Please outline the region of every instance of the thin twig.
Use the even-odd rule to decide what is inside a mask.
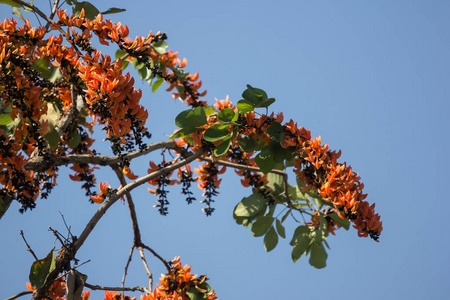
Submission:
[[[32,291],[25,291],[21,292],[15,295],[5,299],[6,300],[13,300],[25,295],[31,294],[34,292]]]
[[[141,247],[148,250],[149,251],[156,257],[161,261],[162,261],[168,271],[169,273],[171,269],[170,266],[166,260],[165,260],[157,253],[151,248],[148,246],[144,244],[142,244]]]
[[[129,256],[126,264],[122,280],[121,288],[123,289],[124,287],[126,277],[128,269],[129,266],[132,259],[132,255],[134,251],[135,246],[133,245],[130,250]],[[124,298],[123,291],[122,289],[121,298],[122,299]]]
[[[54,1],[54,5],[53,6],[52,11],[49,17],[50,20],[54,20],[53,19],[56,13],[58,6],[59,0],[55,0],[57,1]],[[51,24],[51,23],[47,21],[47,25],[46,23],[45,27],[47,33],[49,27]]]
[[[132,222],[133,232],[134,237],[132,249],[134,249],[134,247],[138,247],[140,255],[149,278],[149,286],[150,290],[152,289],[153,277],[145,259],[145,256],[142,250],[141,246],[142,242],[141,241],[141,237],[136,211],[132,197],[130,192],[126,192],[126,197],[131,218]],[[127,184],[126,180],[123,173],[120,169],[118,164],[111,166],[119,180],[119,181],[122,186],[126,186]],[[125,270],[124,276],[122,282],[122,288],[124,285],[128,265],[131,260],[131,252],[130,257]]]
[[[64,240],[63,242],[62,239],[60,237],[61,234],[56,230],[55,230],[50,227],[49,226],[49,230],[52,231],[53,235],[58,239],[62,246],[66,245],[65,244]]]
[[[36,261],[39,260],[32,249],[31,248],[27,242],[24,236],[24,234],[22,230],[20,230],[20,234],[22,237],[27,247],[27,251],[29,251],[35,259]]]
[[[153,285],[153,278],[152,273],[150,270],[146,261],[145,255],[143,250],[142,246],[138,245],[137,248],[140,254],[142,262],[149,278],[149,289],[152,290],[153,288],[152,283]]]

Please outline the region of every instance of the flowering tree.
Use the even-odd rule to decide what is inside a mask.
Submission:
[[[195,181],[203,192],[203,211],[208,216],[214,212],[213,203],[221,183],[220,175],[232,168],[240,176],[242,185],[251,188],[250,195],[237,203],[233,215],[237,223],[251,229],[253,236],[264,236],[264,246],[267,252],[276,247],[279,237],[286,238],[284,223],[287,218],[293,218],[298,225],[290,241],[293,262],[307,256],[312,267],[321,268],[326,266],[327,237],[341,227],[349,229],[351,222],[360,237],[370,237],[377,241],[382,230],[382,224],[372,205],[366,202],[360,177],[348,165],[338,162],[340,152],[332,151],[316,137],[312,138],[309,130],[299,126],[292,120],[285,122],[282,114],[269,113],[269,107],[276,100],[261,89],[247,85],[241,99],[234,104],[227,99],[211,105],[203,99],[207,91],[202,91],[198,73],[190,74],[184,70],[187,60],[178,58],[177,52],[167,51],[166,34],[150,32],[146,37],[128,38],[128,27],[106,20],[103,15],[120,12],[124,9],[113,8],[101,13],[90,2],[53,0],[53,10],[48,15],[32,4],[21,0],[1,0],[0,2],[12,6],[16,15],[23,20],[23,26],[11,18],[0,23],[0,163],[0,217],[4,215],[12,201],[19,201],[21,212],[34,209],[39,197],[47,198],[56,183],[59,169],[68,166],[74,173],[69,177],[86,191],[86,199],[99,207],[77,238],[61,239],[58,251],[53,249],[44,259],[35,258],[30,271],[29,291],[10,298],[33,292],[33,299],[89,299],[89,289],[105,289],[105,299],[128,298],[123,291],[142,291],[141,299],[217,299],[205,276],[192,275],[190,266],[181,264],[179,257],[169,261],[148,246],[141,238],[139,223],[131,192],[141,185],[150,184],[149,193],[154,195],[159,214],[168,214],[168,187],[179,184],[188,204],[195,200],[191,188]],[[125,287],[123,279],[120,289],[89,285],[84,274],[77,271],[76,254],[104,214],[119,200],[127,202],[133,227],[133,242],[127,268],[134,250],[139,251],[149,279],[149,287]],[[173,96],[189,106],[175,118],[176,130],[169,140],[149,143],[151,135],[146,128],[148,113],[141,101],[141,91],[134,89],[134,79],[124,71],[130,63],[155,92],[165,82]],[[167,153],[160,161],[149,161],[148,174],[136,176],[130,168],[130,161],[156,151]],[[168,271],[153,288],[153,275],[144,257],[148,252],[160,260]],[[98,130],[103,131],[112,148],[113,156],[99,155],[91,135]],[[94,172],[99,168],[111,168],[121,185],[113,188],[105,178],[97,179]],[[23,18],[21,9],[36,14],[47,23],[39,28],[31,27],[30,22]],[[115,47],[116,58],[101,54],[92,44],[95,40],[106,47]],[[197,161],[201,164],[193,172],[190,165]],[[62,9],[63,4],[72,9],[73,15]],[[288,183],[288,175],[296,179],[296,184]]]

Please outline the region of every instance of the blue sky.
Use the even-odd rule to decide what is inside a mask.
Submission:
[[[270,108],[276,112],[284,112],[285,120],[293,119],[335,149],[342,149],[341,161],[349,163],[362,178],[370,202],[375,202],[377,211],[382,217],[384,230],[378,243],[357,236],[355,229],[337,231],[335,236],[330,236],[327,267],[321,270],[313,269],[304,258],[294,264],[291,259],[289,241],[296,226],[292,222],[287,229],[288,239],[280,241],[275,251],[266,254],[261,238],[253,238],[249,230],[237,225],[231,216],[235,204],[250,193],[233,174],[224,176],[213,216],[206,218],[201,211],[201,204],[186,205],[177,188],[169,193],[169,215],[162,218],[152,206],[157,200],[143,187],[135,191],[134,195],[144,241],[166,258],[181,256],[182,262],[192,265],[194,274],[207,274],[220,299],[342,298],[351,299],[411,299],[446,298],[450,293],[450,262],[447,254],[449,246],[447,212],[450,208],[445,191],[448,171],[450,92],[450,29],[448,15],[450,4],[446,1],[173,1],[133,1],[127,11],[110,17],[129,26],[131,35],[146,35],[149,30],[167,32],[169,46],[188,59],[187,71],[198,72],[208,93],[205,99],[211,103],[228,95],[237,103],[246,84],[261,88],[277,100]],[[0,222],[2,235],[0,269],[0,297],[5,298],[24,290],[33,258],[27,251],[18,231],[22,229],[36,254],[43,258],[52,247],[54,240],[47,226],[66,232],[59,211],[63,214],[74,235],[78,234],[97,207],[88,203],[78,185],[68,180],[67,171],[63,171],[57,187],[48,200],[40,200],[36,209],[21,215],[15,203]],[[92,259],[79,270],[88,275],[88,283],[119,286],[131,243],[131,227],[126,206],[117,203],[101,221],[77,256],[81,262]],[[187,108],[162,89],[153,93],[141,82],[136,85],[144,90],[143,101],[149,109],[149,124],[153,142],[164,140],[173,132],[175,115]],[[147,281],[139,257],[135,255],[127,279],[127,285],[146,285]],[[102,11],[112,6],[124,7],[123,1],[93,1]],[[132,169],[143,176],[148,166],[148,158],[132,164]],[[149,259],[155,277],[165,271],[155,259]],[[9,7],[1,5],[0,20],[9,17]],[[108,180],[109,173],[99,171],[98,180]],[[102,299],[101,293],[91,299]]]

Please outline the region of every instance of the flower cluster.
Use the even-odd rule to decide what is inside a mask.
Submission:
[[[156,205],[153,206],[157,207],[160,214],[163,215],[168,215],[168,210],[167,205],[169,205],[169,201],[167,199],[167,193],[170,193],[166,188],[167,186],[172,185],[180,182],[177,180],[169,180],[173,173],[173,171],[168,173],[167,172],[163,172],[157,177],[149,181],[149,185],[150,184],[158,187],[154,190],[149,188],[148,190],[149,192],[158,196],[158,200]],[[164,161],[160,164],[156,165],[153,161],[149,161],[150,167],[147,172],[150,174],[171,165],[171,163]]]
[[[187,60],[178,58],[178,52],[162,51],[156,47],[168,37],[163,33],[150,34],[146,37],[128,38],[128,27],[103,18],[101,14],[94,20],[85,19],[83,11],[79,16],[69,16],[65,11],[57,10],[58,20],[51,25],[51,30],[61,30],[63,35],[47,35],[44,27],[32,28],[27,19],[21,28],[11,19],[0,23],[0,114],[11,121],[5,126],[0,126],[0,143],[2,147],[0,154],[0,198],[17,199],[22,205],[22,210],[33,208],[40,193],[51,189],[55,183],[56,171],[50,164],[40,173],[23,169],[32,155],[63,156],[67,154],[96,154],[91,147],[93,142],[84,128],[91,133],[95,122],[103,126],[115,154],[119,155],[124,151],[132,150],[134,146],[147,147],[142,138],[150,138],[145,125],[149,113],[140,103],[142,92],[134,88],[134,80],[129,73],[121,73],[126,60],[136,60],[144,65],[149,71],[169,84],[168,90],[177,89],[173,97],[179,97],[193,107],[206,105],[200,98],[207,92],[200,92],[201,84],[198,74],[189,74],[181,69],[187,65]],[[89,189],[95,185],[94,169],[84,166],[76,166],[77,174],[71,176],[72,180],[83,181],[88,196],[96,196]],[[92,46],[92,37],[97,37],[102,45],[113,43],[126,53],[126,57],[113,61],[110,56],[102,54]],[[72,122],[65,125],[65,132],[55,131],[63,116],[73,116]],[[136,178],[126,167],[123,173],[130,178]],[[87,122],[85,117],[91,117],[92,121]]]
[[[217,299],[214,292],[205,281],[209,280],[204,276],[198,276],[191,273],[191,267],[187,265],[183,267],[180,261],[180,257],[177,257],[171,261],[171,267],[169,272],[160,278],[160,284],[156,287],[152,293],[142,296],[141,295],[141,300],[187,300],[192,299],[187,295],[190,293],[203,294],[207,297],[202,297],[202,299],[212,300]]]
[[[211,163],[203,163],[200,167],[195,169],[195,173],[199,174],[198,179],[199,183],[198,184],[199,189],[204,190],[203,196],[206,198],[200,202],[202,203],[206,203],[206,208],[201,209],[209,217],[215,209],[211,207],[211,203],[214,202],[213,197],[219,194],[218,189],[222,180],[223,179],[218,179],[218,175],[222,174],[226,171],[226,167],[218,168],[217,164]]]
[[[360,182],[360,178],[348,165],[336,162],[340,156],[340,152],[330,151],[327,144],[322,145],[320,137],[311,137],[311,131],[299,126],[292,120],[283,124],[284,114],[256,115],[252,110],[240,116],[236,124],[238,134],[234,134],[227,153],[218,159],[236,163],[258,169],[258,165],[253,156],[254,152],[242,151],[246,145],[253,144],[253,149],[267,149],[273,155],[277,154],[282,155],[279,161],[283,161],[286,157],[290,157],[295,167],[294,172],[303,183],[305,191],[314,191],[323,198],[324,202],[333,208],[341,218],[351,220],[358,231],[358,235],[364,237],[369,236],[377,241],[382,229],[382,223],[379,215],[374,212],[375,205],[364,201],[367,195],[362,192],[364,185]],[[178,146],[189,146],[193,143],[192,149],[196,152],[198,146],[203,144],[203,136],[206,131],[217,123],[215,116],[225,109],[237,110],[228,99],[216,103],[217,114],[213,114],[208,120],[208,124],[186,137],[180,138],[177,142]],[[243,177],[241,181],[244,186],[251,186],[259,190],[265,185],[265,177],[252,170],[243,167],[236,170],[237,174]],[[210,173],[210,169],[204,167],[196,172],[199,174],[199,188],[206,191],[207,188],[217,188],[220,182],[216,177],[216,173]],[[337,228],[330,219],[330,232]],[[217,146],[220,142],[213,142],[213,146]]]
[[[59,280],[57,280],[52,283],[47,293],[47,297],[52,300],[63,300],[66,292],[66,285],[65,281]],[[27,282],[26,286],[29,291],[33,291],[33,293],[36,292],[35,288],[34,290],[31,284]]]

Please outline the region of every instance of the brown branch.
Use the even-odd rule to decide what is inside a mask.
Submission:
[[[157,253],[151,248],[148,246],[144,244],[142,244],[141,247],[148,250],[149,251],[156,257],[163,262],[165,266],[168,271],[169,273],[171,269],[170,266],[166,260],[165,260]]]
[[[178,147],[173,139],[156,143],[149,145],[146,149],[132,151],[121,156],[113,156],[111,157],[103,155],[81,154],[70,155],[59,157],[52,156],[46,160],[42,157],[34,157],[27,162],[24,167],[27,170],[37,171],[43,168],[49,168],[53,166],[60,166],[74,163],[93,164],[104,166],[117,164],[124,159],[130,161],[135,158],[145,155],[156,150],[163,149],[163,148],[178,149]]]
[[[25,295],[31,294],[34,292],[32,291],[25,291],[21,292],[15,295],[5,299],[6,300],[13,300]]]
[[[142,244],[140,231],[137,219],[136,211],[132,197],[130,192],[127,192],[126,195],[127,201],[132,222],[133,230],[134,237],[133,244],[130,254],[129,259],[125,268],[124,275],[122,281],[122,288],[124,285],[128,267],[131,261],[131,257],[134,247],[137,247],[138,249],[149,279],[149,285],[150,291],[152,288],[153,278],[152,273],[149,268],[146,261],[141,245]],[[110,167],[112,167],[116,174],[122,186],[126,186],[127,184],[126,180],[118,165],[114,165]]]
[[[39,260],[32,249],[31,248],[27,242],[25,238],[22,230],[20,230],[20,234],[22,237],[27,247],[27,251],[28,251],[32,254],[36,261]]]
[[[153,288],[152,283],[153,285],[153,278],[152,273],[149,268],[147,263],[146,260],[143,249],[141,245],[140,244],[137,248],[140,254],[142,262],[149,278],[149,289],[152,290]]]
[[[134,251],[135,245],[134,247],[134,243],[130,250],[129,256],[125,267],[124,274],[122,280],[121,288],[124,288],[125,281],[128,269],[129,266],[132,259],[132,255]],[[121,294],[121,299],[124,299],[123,290]]]
[[[96,285],[92,285],[87,283],[85,283],[85,287],[87,287],[92,290],[98,290],[117,291],[138,291],[148,293],[150,293],[150,291],[144,287],[109,287]]]
[[[54,3],[52,11],[49,17],[50,20],[54,20],[53,19],[56,13],[58,7],[59,1],[60,0],[56,0],[55,2],[54,0]],[[45,26],[46,31],[48,31],[48,29],[51,24],[51,23],[47,21],[47,24]]]
[[[261,172],[260,168],[256,167],[252,167],[247,165],[244,165],[226,161],[218,160],[216,160],[211,157],[201,157],[200,160],[209,162],[214,163],[220,165],[227,166],[238,169],[243,170],[248,170],[257,172]],[[283,171],[274,169],[270,171],[270,173],[279,174],[277,175],[287,176],[287,173]]]
[[[71,244],[61,248],[56,258],[56,267],[49,275],[43,287],[37,290],[33,296],[33,300],[40,300],[44,298],[46,292],[57,276],[70,262],[75,256],[80,247],[81,247],[96,225],[101,218],[112,205],[119,199],[129,192],[152,179],[171,172],[197,159],[206,152],[204,148],[184,159],[184,160],[144,176],[130,183],[125,186],[115,194],[110,197],[96,212],[88,223],[78,239]],[[150,248],[144,245],[141,246],[150,251],[165,263],[166,268],[169,268],[168,264],[155,252]]]
[[[97,211],[91,219],[75,243],[75,251],[77,251],[83,244],[100,219],[106,212],[114,203],[128,192],[130,192],[137,187],[147,182],[152,179],[171,172],[201,157],[206,151],[202,148],[201,150],[191,155],[187,158],[181,161],[169,166],[159,170],[151,173],[136,180],[128,184],[121,189],[114,195],[109,198],[105,202]]]

